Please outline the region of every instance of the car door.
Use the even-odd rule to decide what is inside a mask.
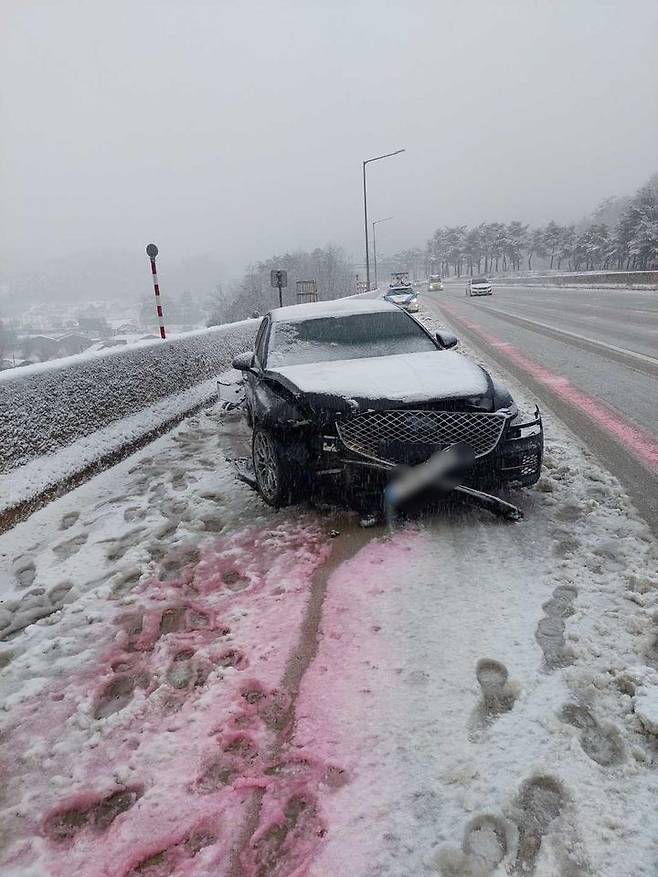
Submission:
[[[254,397],[256,385],[260,378],[266,357],[266,347],[270,321],[268,317],[264,317],[259,327],[256,337],[254,347],[254,367],[253,371],[244,373],[245,387],[245,392],[247,407],[250,413],[250,420],[252,419],[254,408]]]

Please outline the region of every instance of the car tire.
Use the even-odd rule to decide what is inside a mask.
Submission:
[[[292,504],[300,497],[301,473],[297,465],[285,456],[282,441],[270,431],[258,426],[252,432],[252,456],[255,479],[259,492],[266,503],[274,508],[278,508]]]

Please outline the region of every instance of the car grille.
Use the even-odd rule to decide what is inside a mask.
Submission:
[[[337,433],[347,449],[362,455],[396,463],[417,462],[458,442],[466,442],[472,447],[477,458],[492,451],[500,440],[506,419],[505,415],[476,412],[417,410],[404,409],[362,413],[350,416],[336,423]]]

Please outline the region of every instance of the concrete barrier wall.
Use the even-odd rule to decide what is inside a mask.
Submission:
[[[658,271],[633,271],[625,272],[619,271],[617,272],[591,272],[530,275],[493,276],[494,281],[501,285],[573,286],[611,287],[616,288],[622,287],[635,288],[658,288]]]
[[[82,354],[38,365],[4,371],[0,375],[0,473],[6,473],[23,466],[36,458],[52,454],[111,424],[209,380],[228,368],[236,354],[252,347],[259,320],[248,321],[192,332],[163,341],[151,341],[94,355]],[[166,420],[166,405],[160,404],[161,417]]]

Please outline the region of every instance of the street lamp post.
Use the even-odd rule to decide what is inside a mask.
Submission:
[[[399,149],[394,152],[374,157],[370,159],[363,161],[363,185],[364,207],[365,250],[366,258],[366,276],[367,288],[370,289],[369,245],[368,234],[367,190],[366,179],[366,168],[367,164],[402,153],[406,149]]]
[[[374,278],[375,288],[378,288],[377,263],[376,248],[376,233],[375,228],[376,224],[387,221],[388,221],[394,218],[391,216],[376,220],[372,222],[373,240],[373,250],[374,272]]]

